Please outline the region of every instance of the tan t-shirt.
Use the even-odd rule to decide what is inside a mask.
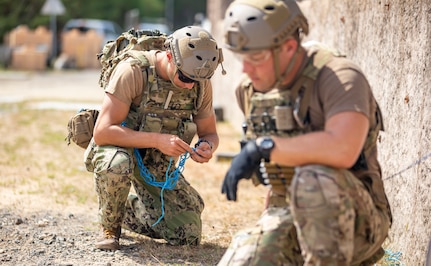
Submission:
[[[105,88],[105,92],[111,94],[128,105],[134,104],[139,105],[142,99],[144,84],[147,84],[147,77],[139,66],[130,63],[131,59],[129,59],[119,63],[112,73],[108,86]],[[210,80],[206,80],[200,83],[204,92],[202,104],[194,117],[195,119],[206,118],[214,114],[214,111],[212,103],[212,86]],[[154,65],[156,51],[148,51],[146,55],[151,65]]]
[[[367,80],[360,69],[348,59],[340,57],[334,57],[320,72],[316,80],[310,104],[310,119],[312,130],[316,130],[323,129],[326,121],[332,116],[340,112],[353,111],[362,113],[370,119],[370,114],[374,114],[376,106],[374,98],[369,84]]]

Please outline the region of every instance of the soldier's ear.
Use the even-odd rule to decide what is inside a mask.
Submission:
[[[289,38],[283,43],[282,47],[282,51],[289,53],[293,53],[297,50],[298,46],[298,42],[293,38]]]
[[[166,51],[166,55],[169,61],[171,61],[173,57],[172,53],[168,50]]]

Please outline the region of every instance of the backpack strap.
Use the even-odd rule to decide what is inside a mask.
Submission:
[[[252,98],[253,92],[253,88],[251,80],[248,78],[247,78],[242,81],[240,86],[243,88],[244,98],[243,105],[244,110],[244,114],[249,115],[251,112],[251,105],[249,100]]]
[[[195,104],[195,113],[202,105],[203,101],[205,92],[205,88],[204,83],[203,81],[199,81],[201,82],[197,83],[197,87],[198,85],[199,87],[197,91],[197,98]]]

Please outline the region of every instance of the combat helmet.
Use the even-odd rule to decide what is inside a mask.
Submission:
[[[167,38],[165,45],[167,49],[171,51],[175,65],[184,75],[193,80],[200,81],[211,78],[219,63],[222,63],[223,59],[222,50],[218,47],[216,42],[209,32],[202,28],[197,26],[188,26],[177,30]]]
[[[280,46],[286,39],[300,29],[306,36],[308,33],[308,24],[307,20],[294,0],[235,0],[228,8],[225,15],[224,25],[225,39],[226,47],[234,52],[243,53],[252,52],[257,50],[268,49]]]

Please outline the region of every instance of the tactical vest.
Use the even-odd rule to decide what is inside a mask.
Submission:
[[[154,66],[149,66],[143,69],[144,73],[147,77],[147,82],[144,84],[143,97],[138,107],[132,103],[126,121],[126,125],[133,129],[138,131],[171,134],[178,136],[187,143],[190,144],[197,131],[196,125],[193,121],[192,115],[196,114],[203,101],[204,88],[203,84],[196,82],[192,89],[176,88],[172,83],[157,76]],[[156,173],[166,173],[171,157],[164,154],[159,150],[154,148],[145,148],[139,150],[143,161],[146,167],[163,180],[164,176],[157,175]],[[172,165],[177,162],[178,158],[173,158]]]
[[[302,73],[291,89],[283,88],[276,88],[266,93],[254,92],[251,81],[247,80],[242,84],[245,94],[245,100],[246,130],[246,139],[254,139],[260,136],[271,135],[285,137],[290,137],[305,133],[309,131],[308,120],[308,106],[315,81],[320,70],[335,56],[342,56],[339,52],[326,49],[317,49],[317,46],[312,53]],[[290,184],[294,174],[294,168],[280,165],[266,161],[261,169],[267,169],[262,175],[258,174],[254,176],[253,180],[256,185],[260,183],[269,184],[276,186]]]

